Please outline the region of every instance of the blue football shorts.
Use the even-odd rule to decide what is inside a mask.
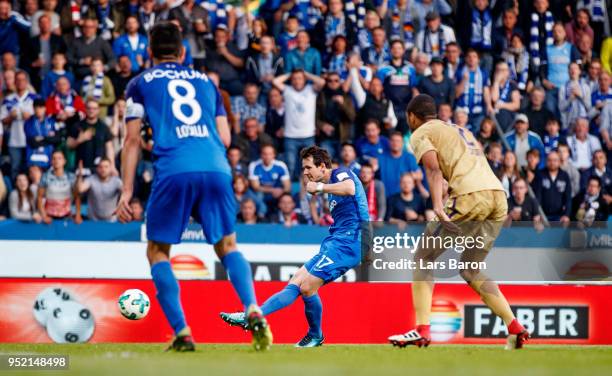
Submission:
[[[168,244],[178,244],[181,240],[181,236],[188,224],[191,216],[201,225],[207,242],[214,245],[225,236],[234,233],[234,229],[236,217],[236,204],[232,186],[232,177],[228,174],[217,172],[189,172],[169,176],[161,179],[155,179],[147,205],[146,216],[146,226],[148,239],[156,242]]]
[[[349,270],[359,265],[361,258],[361,241],[360,236],[333,235],[329,235],[322,242],[319,253],[303,265],[309,273],[321,279],[326,283],[332,282],[344,274]]]

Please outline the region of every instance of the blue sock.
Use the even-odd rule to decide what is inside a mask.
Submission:
[[[221,261],[233,286],[246,310],[251,304],[257,304],[253,284],[250,264],[249,264],[240,251],[232,251],[223,257]]]
[[[314,337],[321,338],[322,336],[321,322],[322,320],[322,310],[323,308],[321,300],[318,294],[316,294],[309,297],[303,296],[303,300],[305,307],[305,314],[309,325],[309,329],[308,334]]]
[[[151,268],[151,273],[157,292],[157,299],[168,321],[177,335],[186,326],[186,322],[180,300],[179,290],[179,286],[168,261],[164,261],[153,264]]]
[[[288,284],[285,288],[272,296],[263,304],[261,308],[264,315],[264,317],[276,311],[286,307],[294,302],[300,294],[300,290],[298,286],[293,284]]]

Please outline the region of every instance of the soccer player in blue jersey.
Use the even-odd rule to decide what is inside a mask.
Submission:
[[[330,233],[322,242],[319,253],[303,265],[291,279],[285,288],[268,299],[261,307],[264,316],[291,305],[301,294],[305,307],[305,315],[309,325],[308,333],[297,343],[295,347],[314,347],[323,345],[324,338],[321,327],[322,313],[322,304],[317,292],[320,287],[335,280],[360,263],[362,256],[362,241],[369,233],[367,201],[363,187],[358,177],[347,167],[332,169],[331,158],[326,150],[316,146],[312,146],[301,150],[302,167],[304,176],[307,182],[306,189],[311,194],[328,194],[329,208],[335,223],[330,227]],[[249,327],[243,312],[221,314],[221,318],[231,325]]]
[[[250,265],[237,249],[234,228],[236,210],[229,164],[225,156],[225,149],[230,141],[230,132],[221,96],[212,81],[206,75],[179,64],[185,53],[180,32],[177,26],[166,21],[155,25],[151,30],[149,52],[155,65],[130,81],[126,89],[126,124],[127,132],[122,157],[123,191],[116,211],[122,222],[131,221],[133,213],[129,204],[133,193],[134,178],[140,146],[140,130],[142,121],[146,119],[152,128],[154,144],[153,149],[155,176],[147,208],[146,226],[148,239],[147,254],[159,303],[176,336],[168,350],[194,351],[194,344],[190,329],[187,325],[179,297],[179,286],[169,263],[170,244],[178,244],[191,216],[201,224],[207,240],[215,249],[245,309],[248,326],[253,335],[253,344],[256,350],[266,350],[272,342],[272,335],[265,319],[256,302]]]

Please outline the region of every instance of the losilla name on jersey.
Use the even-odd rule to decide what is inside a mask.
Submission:
[[[208,129],[206,125],[182,125],[175,128],[178,138],[180,139],[188,137],[193,137],[204,138],[209,137],[209,133]]]

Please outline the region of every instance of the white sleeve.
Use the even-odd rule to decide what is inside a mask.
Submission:
[[[566,111],[570,104],[570,100],[567,98],[566,93],[566,85],[564,85],[559,88],[558,97],[558,102],[559,110],[564,111]]]
[[[398,121],[394,111],[393,105],[391,101],[389,101],[389,105],[387,111],[387,116],[390,120],[390,124],[394,129],[397,125]]]
[[[582,98],[587,114],[590,112],[592,104],[591,97],[592,95],[591,90],[589,85],[585,83],[583,83],[583,89],[585,96]]]
[[[282,169],[283,170],[283,174],[281,178],[282,181],[289,180],[290,180],[290,175],[287,167],[285,163],[281,161],[278,161],[279,165]]]
[[[255,175],[255,170],[254,172],[256,165],[256,161],[254,161],[250,163],[248,168],[249,172],[248,177],[250,180],[259,180],[259,177]]]
[[[359,80],[359,74],[357,69],[353,68],[349,71],[352,78],[351,85],[351,91],[355,99],[358,108],[360,109],[364,105],[366,98],[366,93],[361,84]]]
[[[592,148],[594,151],[601,150],[602,148],[600,140],[596,137],[591,135],[590,138],[592,141]]]
[[[444,33],[445,39],[445,43],[447,44],[451,42],[456,42],[456,38],[454,30],[450,27],[443,25],[442,25]]]
[[[415,39],[415,44],[417,48],[421,53],[420,49],[421,46],[423,46],[424,32],[425,34],[424,30],[422,30],[418,32]]]
[[[9,114],[9,110],[8,112],[7,106],[6,104],[2,104],[0,107],[0,120],[2,120],[8,116]]]

